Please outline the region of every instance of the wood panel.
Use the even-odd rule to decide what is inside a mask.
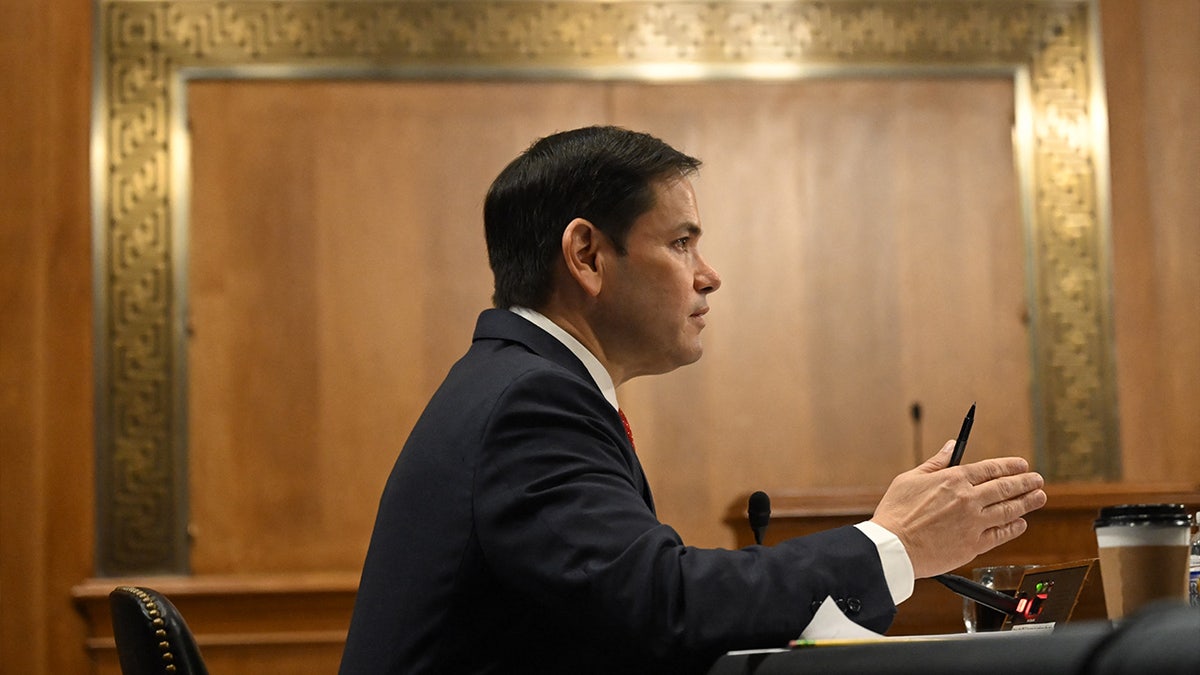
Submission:
[[[930,428],[951,436],[970,401],[980,401],[978,454],[1032,454],[1021,230],[1011,152],[1012,84],[1002,79],[661,85],[571,84],[216,82],[194,84],[190,95],[195,176],[190,269],[190,442],[195,570],[202,573],[355,569],[362,558],[382,481],[405,435],[449,364],[465,350],[474,317],[491,293],[477,206],[496,171],[538,134],[584,123],[614,123],[651,131],[707,160],[699,180],[708,254],[726,280],[713,305],[708,358],[663,382],[635,382],[622,391],[664,517],[698,545],[726,544],[718,521],[731,496],[762,480],[767,488],[828,484],[884,484],[941,444],[936,437],[914,452],[909,404],[924,403]],[[503,134],[496,127],[494,110],[519,110]],[[741,102],[756,100],[752,115]]]
[[[980,556],[955,572],[969,578],[971,568],[1002,564],[1047,565],[1097,558],[1098,554],[1092,524],[1101,507],[1119,504],[1142,503],[1183,503],[1195,512],[1200,506],[1200,487],[1195,484],[1061,484],[1047,486],[1048,504],[1026,517],[1028,528],[1022,536]],[[809,491],[772,495],[772,515],[764,540],[768,545],[790,537],[800,536],[869,519],[883,492],[846,488]],[[963,633],[962,600],[935,580],[918,579],[912,597],[901,604],[889,634],[899,635]],[[755,543],[746,518],[747,494],[728,506],[725,522],[741,547]],[[1104,618],[1103,607],[1091,607],[1092,618]]]
[[[1145,3],[1105,0],[1101,3],[1111,140],[1115,327],[1117,350],[1119,414],[1126,480],[1145,481],[1175,477],[1200,478],[1200,314],[1200,192],[1195,189],[1200,171],[1200,77],[1200,4],[1190,0],[1166,0]]]
[[[1152,162],[1147,157],[1147,177],[1150,188],[1149,220],[1155,224],[1154,290],[1162,309],[1155,352],[1162,363],[1162,377],[1157,388],[1161,409],[1191,409],[1194,413],[1164,417],[1163,422],[1167,429],[1163,453],[1149,453],[1160,457],[1166,474],[1200,476],[1200,188],[1200,89],[1200,2],[1177,0],[1156,11],[1141,6],[1146,35],[1166,40],[1166,44],[1146,54],[1146,76],[1147,146],[1158,149]],[[1130,467],[1129,478],[1136,478],[1144,471],[1139,462]],[[1188,31],[1178,30],[1176,26],[1188,27]]]
[[[189,365],[190,444],[194,571],[201,574],[359,569],[383,482],[415,419],[453,361],[466,350],[477,313],[490,305],[491,284],[480,215],[483,196],[494,174],[541,133],[594,121],[603,104],[602,91],[586,86],[467,83],[200,82],[190,90],[194,168]]]
[[[90,60],[91,3],[87,0],[8,0],[0,4],[0,673],[27,674],[84,672],[87,665],[81,646],[84,626],[71,606],[70,586],[90,573],[92,544],[92,421],[90,232],[87,167]]]

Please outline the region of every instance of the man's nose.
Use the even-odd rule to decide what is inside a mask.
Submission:
[[[696,276],[696,291],[703,293],[710,293],[719,289],[721,285],[721,280],[719,275],[716,270],[701,258],[699,269]]]

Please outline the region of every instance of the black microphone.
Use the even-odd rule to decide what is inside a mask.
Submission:
[[[764,534],[769,522],[771,510],[769,497],[765,492],[756,491],[749,497],[748,508],[748,518],[750,526],[754,534],[756,544],[762,545]]]
[[[966,578],[952,574],[941,574],[933,578],[957,594],[1002,613],[1015,616],[1021,614],[1018,610],[1019,600]]]

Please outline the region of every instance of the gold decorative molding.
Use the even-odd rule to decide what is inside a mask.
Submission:
[[[1119,475],[1109,266],[1106,125],[1094,0],[940,0],[712,1],[330,0],[324,1],[98,0],[93,135],[93,182],[97,398],[97,571],[102,575],[187,571],[186,332],[187,193],[189,157],[183,120],[188,80],[203,77],[446,78],[465,77],[689,80],[711,78],[785,79],[813,76],[1008,73],[1017,84],[1015,148],[1026,220],[1038,469],[1053,481],[1112,479]]]

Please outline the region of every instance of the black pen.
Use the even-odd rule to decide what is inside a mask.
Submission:
[[[952,574],[940,574],[933,578],[957,594],[1002,613],[1013,615],[1019,614],[1020,601],[1015,598],[963,577]]]
[[[962,459],[973,423],[973,419],[975,410],[975,403],[973,403],[970,408],[964,420],[955,444],[953,452],[949,464],[950,467],[959,465]]]

